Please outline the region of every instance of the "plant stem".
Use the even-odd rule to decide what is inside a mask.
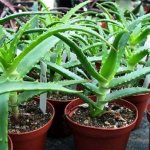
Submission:
[[[18,101],[17,96],[17,92],[14,92],[10,93],[9,101],[10,109],[10,110],[14,117],[15,118],[17,119],[19,115]]]
[[[106,99],[106,96],[110,89],[109,90],[106,86],[106,84],[100,84],[99,89],[100,93],[101,94],[97,95],[97,102],[96,100],[97,107],[101,109],[102,110],[104,110],[104,107],[107,102],[105,99]]]

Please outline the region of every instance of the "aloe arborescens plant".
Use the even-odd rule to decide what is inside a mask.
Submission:
[[[104,108],[105,104],[113,100],[122,98],[123,97],[142,93],[146,93],[150,92],[150,90],[146,88],[140,87],[130,87],[113,91],[111,90],[113,89],[129,83],[138,79],[150,73],[150,67],[144,67],[140,69],[136,69],[136,68],[130,71],[130,73],[126,73],[123,75],[119,77],[117,77],[118,70],[120,69],[122,61],[124,59],[126,47],[127,47],[130,41],[130,38],[132,34],[132,29],[134,29],[137,25],[138,24],[145,19],[149,17],[149,15],[145,15],[138,18],[132,22],[128,28],[129,29],[124,29],[124,31],[120,31],[116,36],[112,45],[107,42],[107,44],[103,37],[101,40],[106,43],[107,47],[110,47],[110,49],[105,51],[107,51],[103,57],[102,55],[102,65],[100,71],[98,72],[94,69],[92,65],[88,60],[88,59],[81,49],[74,41],[69,39],[66,35],[62,34],[56,34],[57,38],[58,37],[67,43],[72,49],[76,55],[82,66],[87,72],[89,75],[95,79],[97,84],[95,85],[90,84],[92,83],[83,83],[82,85],[84,86],[95,94],[96,94],[97,98],[96,102],[94,102],[84,97],[83,98],[84,101],[89,104],[91,111],[91,115],[94,116],[99,116],[104,112]],[[54,70],[67,77],[73,79],[83,79],[74,73],[62,67],[55,64],[51,63],[48,62],[48,66]],[[133,59],[130,59],[130,63],[132,61],[137,63],[139,59],[139,55],[135,55]],[[140,58],[144,56],[143,55],[142,52]],[[80,93],[79,95],[82,97]]]
[[[0,52],[1,73],[0,80],[0,98],[1,96],[0,107],[1,107],[0,112],[1,119],[0,124],[1,127],[0,132],[0,148],[5,150],[8,149],[7,144],[7,136],[8,130],[7,132],[8,105],[9,102],[9,108],[10,110],[13,114],[15,118],[17,118],[19,114],[19,110],[18,105],[23,102],[35,95],[42,92],[50,90],[55,91],[59,90],[58,91],[68,92],[69,93],[74,91],[64,88],[63,86],[72,84],[77,83],[79,83],[79,81],[63,81],[54,83],[48,82],[50,83],[43,83],[27,81],[23,81],[23,80],[26,75],[32,68],[41,58],[45,56],[45,55],[49,50],[55,46],[59,40],[59,39],[53,36],[51,36],[55,33],[66,31],[70,30],[71,28],[64,25],[60,26],[61,27],[54,28],[39,36],[36,40],[32,41],[29,45],[25,46],[24,50],[17,57],[16,53],[18,45],[18,43],[23,33],[30,27],[31,23],[34,18],[26,24],[16,33],[14,37],[10,40],[6,38],[4,44],[1,45]],[[74,25],[73,30],[77,30]],[[81,27],[80,30],[82,30]],[[17,92],[20,91],[22,92]]]

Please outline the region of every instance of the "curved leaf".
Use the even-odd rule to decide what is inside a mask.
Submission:
[[[55,35],[69,45],[77,56],[80,61],[82,65],[86,70],[89,74],[90,75],[92,76],[99,81],[106,81],[106,79],[98,74],[91,64],[87,59],[86,57],[80,48],[71,40],[65,36],[61,34],[57,34]]]
[[[93,31],[88,28],[75,25],[76,26],[66,25],[62,25],[57,27],[49,29],[46,33],[43,34],[30,44],[19,56],[15,59],[10,68],[8,68],[7,73],[8,74],[10,74],[15,71],[19,63],[19,65],[21,69],[18,69],[18,73],[20,74],[21,73],[23,77],[27,72],[28,72],[31,67],[39,61],[39,57],[40,58],[46,54],[48,50],[54,46],[58,41],[59,40],[53,37],[49,37],[52,36],[54,34],[61,32],[70,31],[72,30],[85,32],[97,37],[98,38],[104,41],[108,46],[112,47],[104,38],[94,31]],[[24,67],[26,66],[24,63],[29,61],[30,63],[30,64],[28,63],[28,67]],[[31,55],[32,56],[31,53],[34,53],[34,58],[35,59],[31,58]],[[35,52],[36,53],[38,54],[35,55]],[[23,62],[22,60],[23,58],[24,60]],[[21,60],[23,63],[22,65]],[[43,49],[43,51],[40,50]],[[42,54],[42,55],[40,54],[41,52]],[[22,70],[23,68],[24,70],[24,71]],[[30,56],[29,58],[28,55]],[[52,41],[52,45],[51,43]],[[31,60],[32,59],[34,60]]]
[[[116,91],[114,91],[111,93],[107,95],[106,100],[107,101],[117,100],[118,99],[119,100],[121,98],[133,95],[143,94],[146,93],[150,93],[150,89],[139,87],[134,87],[130,88],[127,88]]]
[[[58,65],[50,62],[46,62],[48,67],[49,68],[62,75],[63,76],[64,76],[70,79],[78,80],[82,80],[84,78],[81,78],[81,77],[66,69],[61,66]],[[96,94],[100,94],[100,92],[97,87],[93,84],[89,82],[90,83],[82,83],[82,85],[91,91]]]
[[[3,150],[7,150],[8,148],[8,105],[9,95],[8,93],[6,94],[1,94],[0,97],[0,149]]]
[[[42,12],[38,11],[40,12],[23,12],[12,14],[3,18],[0,19],[0,24],[3,24],[8,21],[17,17],[27,16],[32,15],[40,15],[53,14],[58,14],[56,13],[61,14],[58,12],[49,12],[51,11]]]
[[[124,84],[126,84],[134,80],[136,80],[142,77],[143,76],[144,76],[150,73],[150,67],[143,67],[145,68],[141,68],[133,72],[127,74],[123,76],[116,78],[115,78],[110,82],[109,87],[110,88],[111,88],[123,85]]]
[[[129,57],[128,61],[128,65],[132,68],[138,64],[145,56],[149,54],[149,53],[148,49],[144,49],[146,50],[143,50],[134,54],[130,57]]]
[[[5,81],[0,83],[0,94],[16,91],[29,91],[33,90],[40,91],[60,91],[70,93],[78,93],[79,91],[70,90],[66,88],[65,89],[62,85],[55,83],[50,82],[46,83],[35,82],[19,81],[11,81],[7,80]]]

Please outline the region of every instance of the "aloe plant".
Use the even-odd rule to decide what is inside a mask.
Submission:
[[[1,125],[0,134],[0,148],[6,150],[4,149],[8,149],[7,144],[7,127],[8,121],[7,123],[8,111],[8,102],[9,104],[9,108],[16,118],[18,117],[19,113],[19,109],[18,107],[19,103],[26,101],[30,98],[36,95],[50,90],[53,91],[60,91],[70,93],[77,93],[76,91],[70,90],[63,87],[63,86],[67,86],[73,84],[75,84],[81,82],[85,82],[85,80],[78,80],[64,81],[51,83],[51,82],[47,83],[43,83],[27,81],[23,81],[24,78],[28,72],[32,69],[34,65],[36,65],[39,60],[46,55],[48,51],[52,48],[58,43],[59,39],[53,36],[55,34],[61,32],[69,31],[72,30],[86,32],[96,36],[100,38],[103,38],[94,31],[88,29],[90,28],[88,28],[82,29],[84,28],[74,25],[61,25],[50,29],[46,32],[41,35],[33,41],[26,45],[22,52],[18,55],[16,55],[16,53],[20,39],[24,32],[28,29],[29,29],[31,22],[36,18],[33,18],[33,19],[23,26],[13,37],[14,38],[10,40],[6,38],[0,49],[0,62],[1,66],[0,87],[0,91],[1,99],[4,99],[1,101],[1,105],[3,108],[0,112],[1,116],[0,127]],[[17,91],[25,91],[23,92],[19,93],[19,95]],[[21,96],[23,95],[24,97]]]
[[[28,100],[34,96],[48,91],[59,91],[69,93],[79,93],[78,96],[83,97],[88,101],[90,100],[85,96],[79,92],[65,88],[64,86],[81,83],[86,81],[83,79],[77,79],[45,83],[41,83],[37,81],[23,81],[29,71],[53,48],[54,48],[56,44],[61,40],[53,35],[63,32],[69,34],[73,31],[77,31],[77,34],[81,32],[85,34],[89,34],[107,43],[107,45],[111,47],[111,45],[100,35],[96,32],[90,28],[77,24],[73,25],[67,22],[75,11],[83,6],[89,2],[85,2],[81,4],[74,9],[67,13],[62,19],[62,23],[56,26],[51,27],[46,30],[40,29],[33,29],[32,23],[36,20],[38,16],[36,16],[20,28],[17,33],[10,36],[3,27],[4,34],[3,32],[1,37],[5,36],[5,40],[1,41],[0,54],[1,73],[0,80],[0,95],[2,100],[0,105],[3,107],[0,111],[1,120],[0,123],[1,128],[0,131],[0,149],[8,150],[7,137],[8,130],[7,127],[8,109],[13,113],[15,119],[19,116],[19,104],[24,102]],[[42,34],[37,37],[33,36],[35,40],[30,39],[22,48],[20,54],[17,53],[19,47],[19,43],[22,42],[21,37],[28,33],[32,34],[38,30],[42,31]],[[12,15],[0,20],[2,24],[9,19],[16,17]],[[90,61],[97,60],[97,58],[92,58],[93,59]],[[22,16],[22,14],[18,14],[18,16]],[[90,86],[93,87],[92,83]],[[34,13],[29,13],[32,14]]]
[[[107,37],[102,36],[101,40],[106,43],[107,47],[107,54],[103,57],[104,52],[103,54],[102,52],[102,64],[101,68],[97,73],[97,70],[93,67],[91,62],[88,61],[88,57],[83,53],[83,47],[79,47],[70,37],[65,34],[55,34],[55,36],[59,38],[65,42],[69,45],[71,49],[76,55],[82,66],[86,71],[88,75],[94,78],[95,82],[92,82],[96,84],[86,83],[82,83],[83,86],[95,94],[97,98],[95,103],[87,97],[86,97],[79,93],[77,95],[81,97],[85,102],[89,104],[89,108],[92,116],[99,116],[103,114],[105,105],[109,102],[113,100],[119,99],[126,96],[138,94],[142,93],[146,93],[150,92],[150,90],[146,88],[140,87],[130,87],[122,89],[120,89],[120,86],[123,86],[130,83],[131,81],[135,81],[146,75],[150,73],[150,67],[144,67],[140,69],[139,69],[135,67],[131,69],[130,69],[129,73],[126,73],[118,78],[117,74],[122,65],[122,61],[126,59],[127,59],[126,54],[126,50],[130,44],[133,33],[133,29],[139,24],[148,19],[149,15],[149,14],[140,17],[132,21],[127,28],[123,23],[123,28],[114,35],[114,41],[111,43],[107,42]],[[70,71],[62,65],[62,66],[49,62],[47,62],[48,66],[55,71],[71,79],[83,79],[83,78],[74,73]],[[147,51],[145,55],[145,52],[139,52],[135,54],[130,59],[130,64],[134,66],[146,55],[150,52]],[[140,42],[144,40],[145,36],[141,36]],[[119,89],[115,91],[113,91],[113,89],[119,87]],[[124,22],[123,18],[119,18]],[[110,22],[112,21],[109,18]]]

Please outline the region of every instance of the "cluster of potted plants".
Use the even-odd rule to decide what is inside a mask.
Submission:
[[[44,150],[45,145],[46,135],[51,125],[53,130],[50,130],[50,135],[55,130],[61,135],[66,125],[64,118],[66,118],[73,133],[76,149],[81,150],[94,149],[121,150],[125,149],[131,130],[138,127],[140,123],[150,95],[149,82],[147,79],[150,72],[149,60],[149,46],[147,46],[145,41],[148,41],[149,27],[149,21],[150,13],[136,17],[132,12],[121,10],[116,3],[110,2],[97,3],[96,6],[101,12],[93,11],[85,11],[81,13],[77,13],[80,8],[85,7],[90,1],[83,2],[70,10],[64,15],[58,12],[49,11],[42,1],[39,1],[43,11],[17,13],[6,16],[0,19],[0,74],[0,149],[5,150],[9,149],[13,150],[28,149]],[[13,18],[18,26],[18,30],[13,30],[6,28],[5,23]],[[48,93],[47,101],[39,94]],[[19,21],[22,16],[28,21]]]

